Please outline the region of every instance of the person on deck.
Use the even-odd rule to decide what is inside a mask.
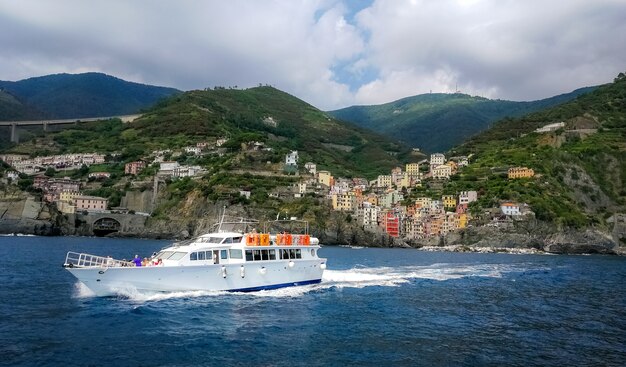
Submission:
[[[142,265],[142,259],[137,255],[136,254],[133,260],[132,260],[135,264],[136,267],[141,267]]]

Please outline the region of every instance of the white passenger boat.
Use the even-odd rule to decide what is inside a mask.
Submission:
[[[142,292],[203,291],[254,291],[318,283],[321,281],[323,272],[326,267],[326,259],[318,257],[319,243],[318,239],[308,234],[308,225],[303,234],[294,234],[283,231],[272,233],[264,230],[259,233],[252,229],[257,227],[259,222],[243,220],[227,223],[222,220],[214,233],[205,234],[188,241],[177,243],[160,251],[150,258],[147,266],[137,266],[132,262],[82,253],[68,252],[63,267],[98,296],[111,296],[135,290]],[[244,226],[246,230],[235,230],[235,226]]]

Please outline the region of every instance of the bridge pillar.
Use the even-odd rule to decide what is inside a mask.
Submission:
[[[17,130],[17,123],[12,123],[11,126],[11,139],[10,141],[14,143],[18,143],[19,142]]]

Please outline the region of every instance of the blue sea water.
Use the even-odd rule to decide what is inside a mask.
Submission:
[[[135,254],[147,255],[169,244],[163,241],[84,238],[0,237],[0,365],[15,366],[329,366],[353,365],[366,366],[626,366],[626,257],[441,253],[402,249],[365,249],[325,247],[319,253],[329,260],[322,284],[251,293],[191,292],[168,294],[133,293],[109,298],[95,298],[61,266],[68,250],[129,258]]]

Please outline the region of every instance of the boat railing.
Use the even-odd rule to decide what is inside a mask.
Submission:
[[[63,267],[101,267],[105,268],[112,267],[117,267],[130,266],[130,262],[115,259],[108,257],[98,256],[84,253],[68,252],[66,256],[65,264],[64,262]]]

